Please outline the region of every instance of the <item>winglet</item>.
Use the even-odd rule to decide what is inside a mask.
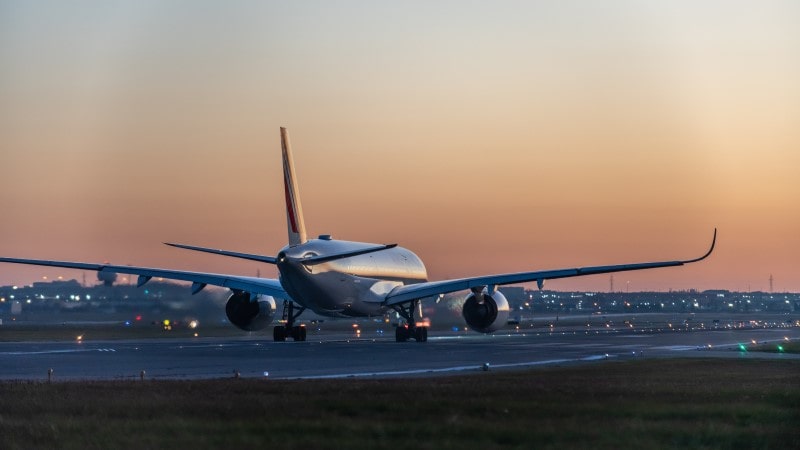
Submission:
[[[307,237],[303,217],[302,207],[301,205],[291,149],[288,131],[285,127],[280,128],[283,165],[285,193],[285,197],[287,212],[287,223],[289,242],[289,246],[294,246],[307,242]]]
[[[717,234],[717,227],[716,229],[715,227],[711,245],[707,253],[702,256],[698,258],[693,259],[684,261],[681,262],[684,264],[686,264],[700,261],[708,257],[713,251],[715,247],[716,240]]]

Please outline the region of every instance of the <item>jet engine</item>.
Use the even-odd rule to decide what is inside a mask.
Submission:
[[[226,304],[225,310],[228,320],[238,328],[245,331],[255,331],[263,329],[271,323],[277,310],[275,301],[273,297],[264,295],[252,295],[248,292],[242,291],[233,291]]]
[[[484,289],[479,292],[473,291],[467,298],[463,306],[462,314],[468,326],[475,331],[483,333],[490,333],[499,329],[506,325],[510,309],[508,301],[500,291],[496,291],[490,294]]]

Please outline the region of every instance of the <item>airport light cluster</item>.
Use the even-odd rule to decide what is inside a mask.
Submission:
[[[526,332],[537,317],[549,316],[562,317],[583,315],[581,328],[585,331],[618,332],[621,328],[630,330],[663,329],[675,332],[695,330],[800,326],[797,314],[800,310],[800,293],[773,294],[754,292],[706,291],[646,292],[573,292],[528,290],[520,286],[510,286],[503,289],[512,309],[509,324],[516,332]],[[182,326],[193,328],[193,319],[209,323],[224,323],[224,292],[208,289],[192,297],[181,284],[152,281],[146,290],[123,284],[112,286],[83,286],[75,280],[56,280],[25,286],[0,286],[0,318],[10,322],[20,319],[48,317],[59,322],[79,317],[83,320],[108,320],[115,318],[129,326],[147,324],[162,326],[164,318],[177,319]],[[436,327],[442,322],[449,329],[452,325],[462,329],[461,307],[465,294],[460,292],[421,302],[426,318]],[[651,323],[641,320],[622,321],[609,316],[613,314],[642,314],[647,313],[670,313],[681,315],[669,319],[674,323]],[[755,320],[747,313],[780,313],[771,321]],[[694,313],[719,313],[719,316],[707,316],[702,320],[691,320]],[[564,327],[557,323],[549,328],[554,332],[562,331]],[[391,319],[387,315],[381,322]],[[167,329],[175,326],[173,321]]]

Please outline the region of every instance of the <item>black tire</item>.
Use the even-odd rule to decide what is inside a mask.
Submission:
[[[305,327],[299,326],[293,326],[291,330],[291,335],[294,341],[305,341],[306,339],[306,331]]]
[[[404,326],[400,325],[402,326],[397,326],[395,331],[396,342],[406,342],[409,338],[408,334],[408,329]]]
[[[273,338],[275,342],[284,342],[286,339],[286,330],[284,326],[275,326],[273,330]]]
[[[414,330],[414,337],[417,342],[426,342],[427,340],[427,328],[425,327],[416,327]]]

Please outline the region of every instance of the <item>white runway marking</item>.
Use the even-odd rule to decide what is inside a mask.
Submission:
[[[4,355],[13,356],[38,355],[49,354],[61,354],[74,353],[97,352],[116,352],[116,349],[104,348],[98,349],[72,349],[52,350],[38,351],[16,352],[1,352],[0,356],[6,356]]]
[[[560,342],[553,342],[551,343],[538,343],[537,342],[536,347],[561,347],[572,346],[576,345],[574,343]]]
[[[489,370],[493,368],[506,368],[529,367],[544,365],[604,360],[615,357],[614,355],[595,355],[582,358],[566,359],[560,359],[502,364],[489,364],[486,369],[481,365],[460,366],[434,369],[420,369],[397,371],[370,372],[335,374],[311,376],[291,377],[285,377],[291,379],[328,379],[347,378],[370,377],[385,377],[407,375],[417,375],[456,372]]]
[[[653,347],[654,350],[664,350],[681,351],[694,350],[703,347],[693,346],[688,346],[682,345],[684,346],[667,346]]]
[[[219,344],[193,344],[179,345],[168,347],[171,349],[189,349],[212,348],[240,347],[247,346],[260,345],[258,344],[245,342],[243,343]]]

